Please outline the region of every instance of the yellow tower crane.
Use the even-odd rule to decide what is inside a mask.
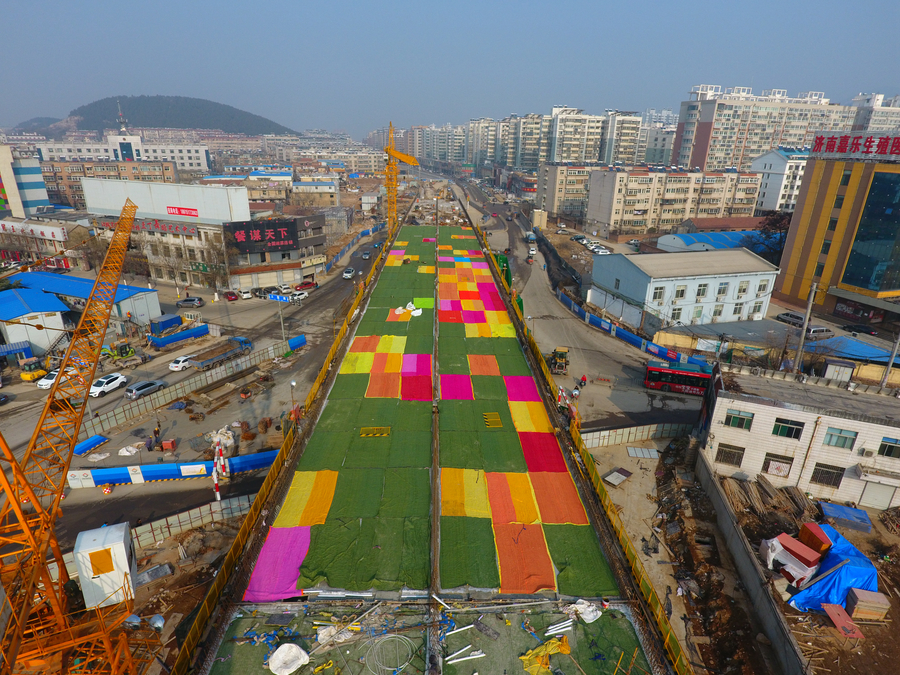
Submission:
[[[397,196],[399,172],[399,162],[414,166],[419,166],[417,159],[413,156],[401,152],[396,149],[394,135],[394,128],[391,121],[389,128],[388,144],[383,150],[388,156],[385,169],[385,183],[388,204],[387,213],[388,239],[392,237],[398,224],[397,205]]]
[[[137,208],[130,200],[126,200],[103,263],[68,348],[35,429],[21,460],[16,459],[4,438],[0,434],[0,482],[5,500],[0,505],[0,675],[15,673],[61,673],[83,675],[140,673],[152,658],[159,641],[151,631],[128,631],[123,624],[133,610],[133,599],[123,590],[124,602],[104,607],[79,611],[71,605],[67,590],[68,576],[54,529],[74,448],[78,438],[87,399],[105,337]]]

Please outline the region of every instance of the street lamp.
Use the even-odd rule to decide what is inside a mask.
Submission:
[[[528,317],[527,315],[527,320],[531,321],[532,325],[531,328],[531,332],[533,336],[534,332],[534,320],[532,316],[530,314]]]
[[[295,406],[294,397],[294,389],[296,386],[297,382],[293,379],[290,383],[290,389],[292,405],[292,410]]]

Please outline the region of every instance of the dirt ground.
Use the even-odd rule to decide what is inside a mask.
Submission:
[[[589,279],[591,274],[593,259],[593,255],[583,246],[577,242],[571,241],[570,237],[581,232],[571,229],[567,229],[565,234],[555,234],[556,230],[549,227],[544,232],[549,242],[553,244],[562,259],[566,261],[570,264],[581,274],[583,279]]]

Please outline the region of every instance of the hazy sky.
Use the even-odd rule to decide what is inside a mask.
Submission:
[[[694,84],[787,89],[790,95],[806,90],[823,91],[835,102],[846,102],[859,91],[900,94],[899,0],[859,0],[854,3],[812,0],[575,2],[560,0],[501,2],[457,0],[449,2],[267,0],[263,2],[133,0],[0,0],[3,54],[0,72],[0,126],[12,126],[35,116],[65,117],[71,109],[107,96],[151,94],[181,95],[210,99],[261,115],[294,129],[321,128],[347,131],[357,138],[391,120],[396,125],[462,123],[473,117],[501,118],[511,113],[545,112],[561,103],[597,114],[606,109],[676,108]]]

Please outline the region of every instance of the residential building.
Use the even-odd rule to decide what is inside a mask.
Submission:
[[[53,294],[26,288],[0,291],[0,335],[5,345],[24,342],[29,344],[34,355],[39,356],[46,354],[59,338],[67,339],[63,315],[70,309]]]
[[[658,124],[676,126],[678,121],[678,115],[670,108],[657,109],[653,108],[647,108],[642,115],[642,124],[647,125]]]
[[[477,175],[477,169],[493,161],[496,149],[498,125],[495,120],[489,118],[471,119],[467,126],[465,141],[465,163],[472,165],[473,170]]]
[[[533,173],[528,173],[517,171],[510,173],[507,185],[507,190],[517,198],[534,201],[537,189],[537,176]]]
[[[366,214],[376,213],[381,204],[381,193],[378,191],[369,191],[371,192],[366,192],[361,195],[361,211]]]
[[[24,155],[8,145],[0,145],[0,213],[8,211],[15,217],[24,218],[48,210],[52,210],[38,160]]]
[[[798,149],[781,147],[766,153],[751,161],[751,171],[760,175],[761,181],[756,206],[756,212],[777,211],[794,212],[798,199],[809,154],[809,148]]]
[[[641,125],[637,153],[637,161],[656,166],[667,166],[671,164],[672,151],[676,130],[676,124],[651,123]]]
[[[617,164],[634,165],[638,160],[638,150],[641,122],[641,116],[632,112],[607,111],[600,148],[599,161],[608,164]]]
[[[117,180],[129,180],[155,182],[178,182],[177,162],[145,161],[141,162],[121,161],[41,161],[40,165],[49,198],[55,203],[70,206],[77,209],[86,208],[81,182],[83,178],[95,178]]]
[[[293,182],[290,192],[290,200],[292,204],[305,206],[326,207],[341,206],[339,185],[336,177],[330,178],[310,176],[302,176],[300,180]]]
[[[717,475],[753,481],[762,474],[777,488],[794,485],[812,498],[876,509],[900,506],[900,423],[896,418],[896,401],[875,394],[854,392],[837,387],[742,376],[732,373],[722,389],[714,388],[706,395],[711,398],[704,424],[706,431],[702,452]]]
[[[857,108],[856,114],[852,130],[859,131],[867,131],[871,134],[877,133],[881,134],[900,128],[900,95],[886,100],[884,95],[875,93],[871,94],[864,94],[860,93],[850,103]]]
[[[315,160],[328,165],[335,171],[350,173],[365,173],[370,174],[384,171],[385,163],[385,154],[383,150],[359,149],[340,150],[336,149],[310,149],[291,147],[278,147],[276,154],[276,160],[291,163],[298,163],[304,160]]]
[[[591,172],[597,170],[607,170],[605,165],[593,164],[546,163],[541,166],[537,173],[535,200],[536,208],[546,211],[549,216],[554,218],[564,216],[580,220],[586,213],[588,190]]]
[[[658,254],[611,254],[602,257],[602,263],[593,264],[592,287],[588,293],[588,301],[602,309],[619,298],[657,316],[665,323],[704,324],[725,321],[759,320],[765,317],[778,268],[745,248]]]
[[[619,169],[612,171],[591,171],[585,222],[602,236],[669,232],[688,218],[708,218],[731,216],[751,216],[755,208],[759,185],[759,175],[751,173],[725,172],[686,172],[669,170]]]
[[[817,131],[848,132],[853,128],[858,110],[856,106],[831,104],[822,92],[803,92],[794,97],[788,97],[786,90],[764,90],[761,95],[753,95],[750,87],[736,87],[723,90],[719,85],[698,85],[692,88],[688,100],[681,103],[677,130],[672,153],[672,163],[691,169],[718,171],[733,167],[743,171],[749,170],[752,160],[779,146],[810,147]]]
[[[813,282],[818,288],[813,301],[814,310],[838,315],[860,323],[884,323],[900,325],[900,129],[882,133],[854,132],[838,135],[826,131],[814,137],[796,209],[792,218],[783,256],[782,272],[776,285],[776,297],[795,304],[806,304]]]
[[[550,142],[548,162],[595,162],[599,156],[605,127],[607,121],[604,116],[584,114],[582,110],[561,106],[552,108],[549,131]]]
[[[205,143],[165,141],[156,142],[146,141],[141,135],[126,131],[108,135],[102,140],[49,140],[36,144],[40,161],[52,161],[71,162],[76,161],[173,162],[180,172],[206,174],[210,173],[210,163],[209,148]]]

